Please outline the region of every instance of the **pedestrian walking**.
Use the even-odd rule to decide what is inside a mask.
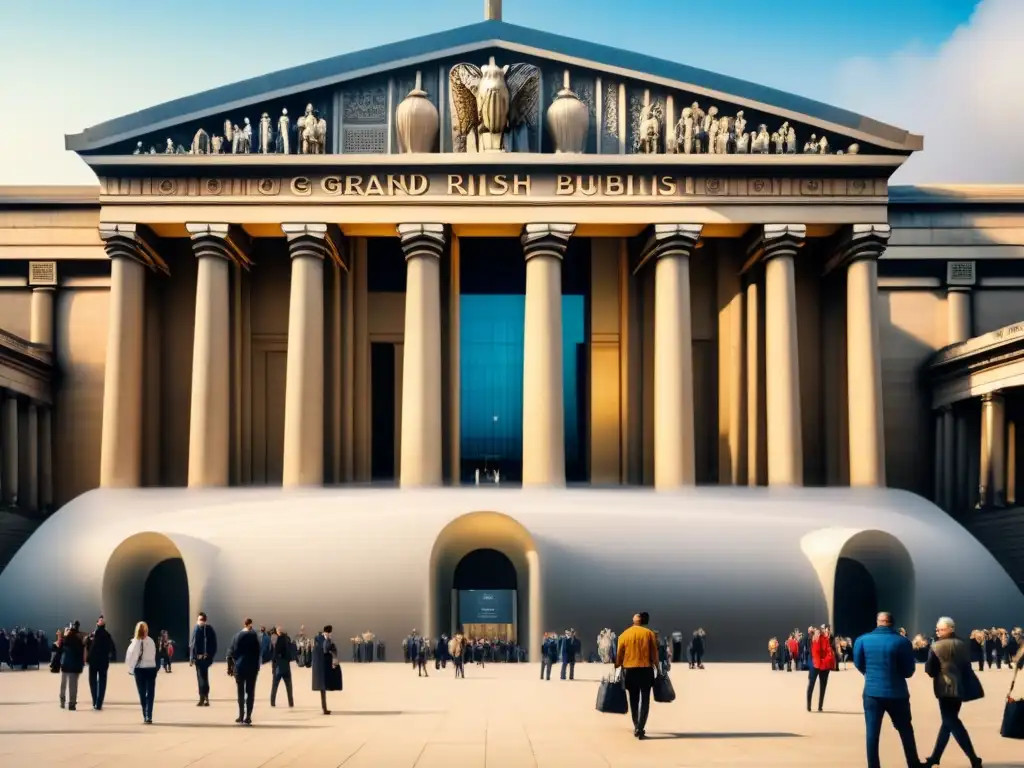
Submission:
[[[807,711],[811,712],[812,698],[815,682],[819,682],[818,712],[822,712],[824,699],[830,672],[834,668],[836,663],[830,633],[828,627],[824,626],[815,631],[810,643],[811,661],[806,698]]]
[[[116,648],[111,636],[105,626],[105,618],[100,615],[87,647],[87,662],[89,667],[88,678],[93,708],[98,711],[102,709],[105,696],[109,666],[116,657]]]
[[[63,710],[66,700],[68,711],[75,711],[77,707],[77,695],[80,676],[84,669],[85,663],[85,641],[80,631],[80,625],[78,621],[74,621],[65,631],[61,645],[60,664],[61,681],[60,686],[60,705]]]
[[[133,639],[127,650],[125,662],[129,674],[134,676],[145,724],[152,724],[153,708],[155,696],[155,686],[157,675],[157,645],[149,635],[149,629],[146,623],[140,621],[136,626]]]
[[[654,632],[643,625],[643,614],[638,613],[634,615],[631,627],[625,630],[618,638],[615,668],[621,668],[624,676],[624,682],[629,698],[629,705],[634,727],[634,736],[640,739],[646,738],[645,727],[649,712],[651,692],[659,660],[657,644]]]
[[[955,634],[955,623],[951,617],[941,617],[936,624],[936,642],[932,644],[925,666],[925,671],[933,680],[933,689],[938,702],[941,719],[941,724],[932,753],[925,761],[925,766],[938,766],[951,736],[953,737],[968,759],[972,768],[981,768],[982,762],[975,752],[970,736],[959,715],[963,703],[981,698],[982,689],[971,664],[971,651],[967,643]]]

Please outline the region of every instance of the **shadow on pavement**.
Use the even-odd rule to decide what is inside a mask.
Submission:
[[[721,739],[725,740],[732,739],[754,739],[777,738],[803,738],[801,734],[781,732],[690,732],[688,733],[654,733],[646,735],[648,740],[688,739]]]

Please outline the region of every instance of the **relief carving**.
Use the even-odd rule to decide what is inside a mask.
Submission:
[[[383,86],[374,86],[345,92],[343,96],[343,120],[345,124],[358,123],[385,123],[387,119],[387,89]]]
[[[530,152],[530,127],[538,124],[540,97],[540,70],[534,65],[519,63],[498,67],[493,57],[482,69],[467,63],[458,64],[449,71],[453,143],[453,151],[470,153],[485,152]]]
[[[609,83],[604,85],[603,104],[604,116],[603,123],[604,137],[611,140],[610,145],[615,145],[617,150],[617,145],[619,137],[619,90],[616,85]]]

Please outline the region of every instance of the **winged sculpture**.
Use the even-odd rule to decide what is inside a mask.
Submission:
[[[539,68],[531,64],[519,63],[498,67],[493,57],[482,69],[467,63],[456,64],[450,71],[450,100],[452,120],[453,151],[473,153],[490,151],[531,152],[529,137],[530,127],[539,125],[539,111],[541,74]]]

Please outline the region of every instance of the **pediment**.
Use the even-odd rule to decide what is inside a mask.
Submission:
[[[67,138],[67,146],[85,157],[156,153],[189,152],[200,130],[212,141],[221,136],[221,153],[230,154],[232,142],[226,136],[249,121],[252,153],[259,151],[262,120],[276,130],[286,110],[290,132],[289,155],[300,152],[296,123],[311,106],[325,131],[324,154],[388,154],[400,151],[395,118],[398,107],[420,81],[423,92],[439,113],[440,139],[433,151],[459,151],[459,96],[452,93],[451,70],[462,63],[479,69],[493,59],[497,66],[522,65],[535,68],[537,97],[534,111],[527,115],[516,151],[553,152],[556,144],[545,124],[546,111],[568,82],[572,92],[586,107],[589,117],[584,152],[592,154],[666,153],[679,150],[675,140],[684,109],[695,103],[706,116],[714,106],[718,119],[731,118],[750,135],[750,148],[756,145],[759,126],[764,125],[763,138],[787,128],[799,154],[810,141],[827,137],[829,153],[846,152],[856,143],[861,155],[906,155],[922,146],[921,137],[862,116],[783,92],[668,61],[494,21],[486,22],[321,61],[204,92],[104,123]],[[658,122],[656,138],[651,137],[651,118]],[[774,155],[778,147],[772,142],[767,150]],[[270,148],[281,151],[280,141]]]

